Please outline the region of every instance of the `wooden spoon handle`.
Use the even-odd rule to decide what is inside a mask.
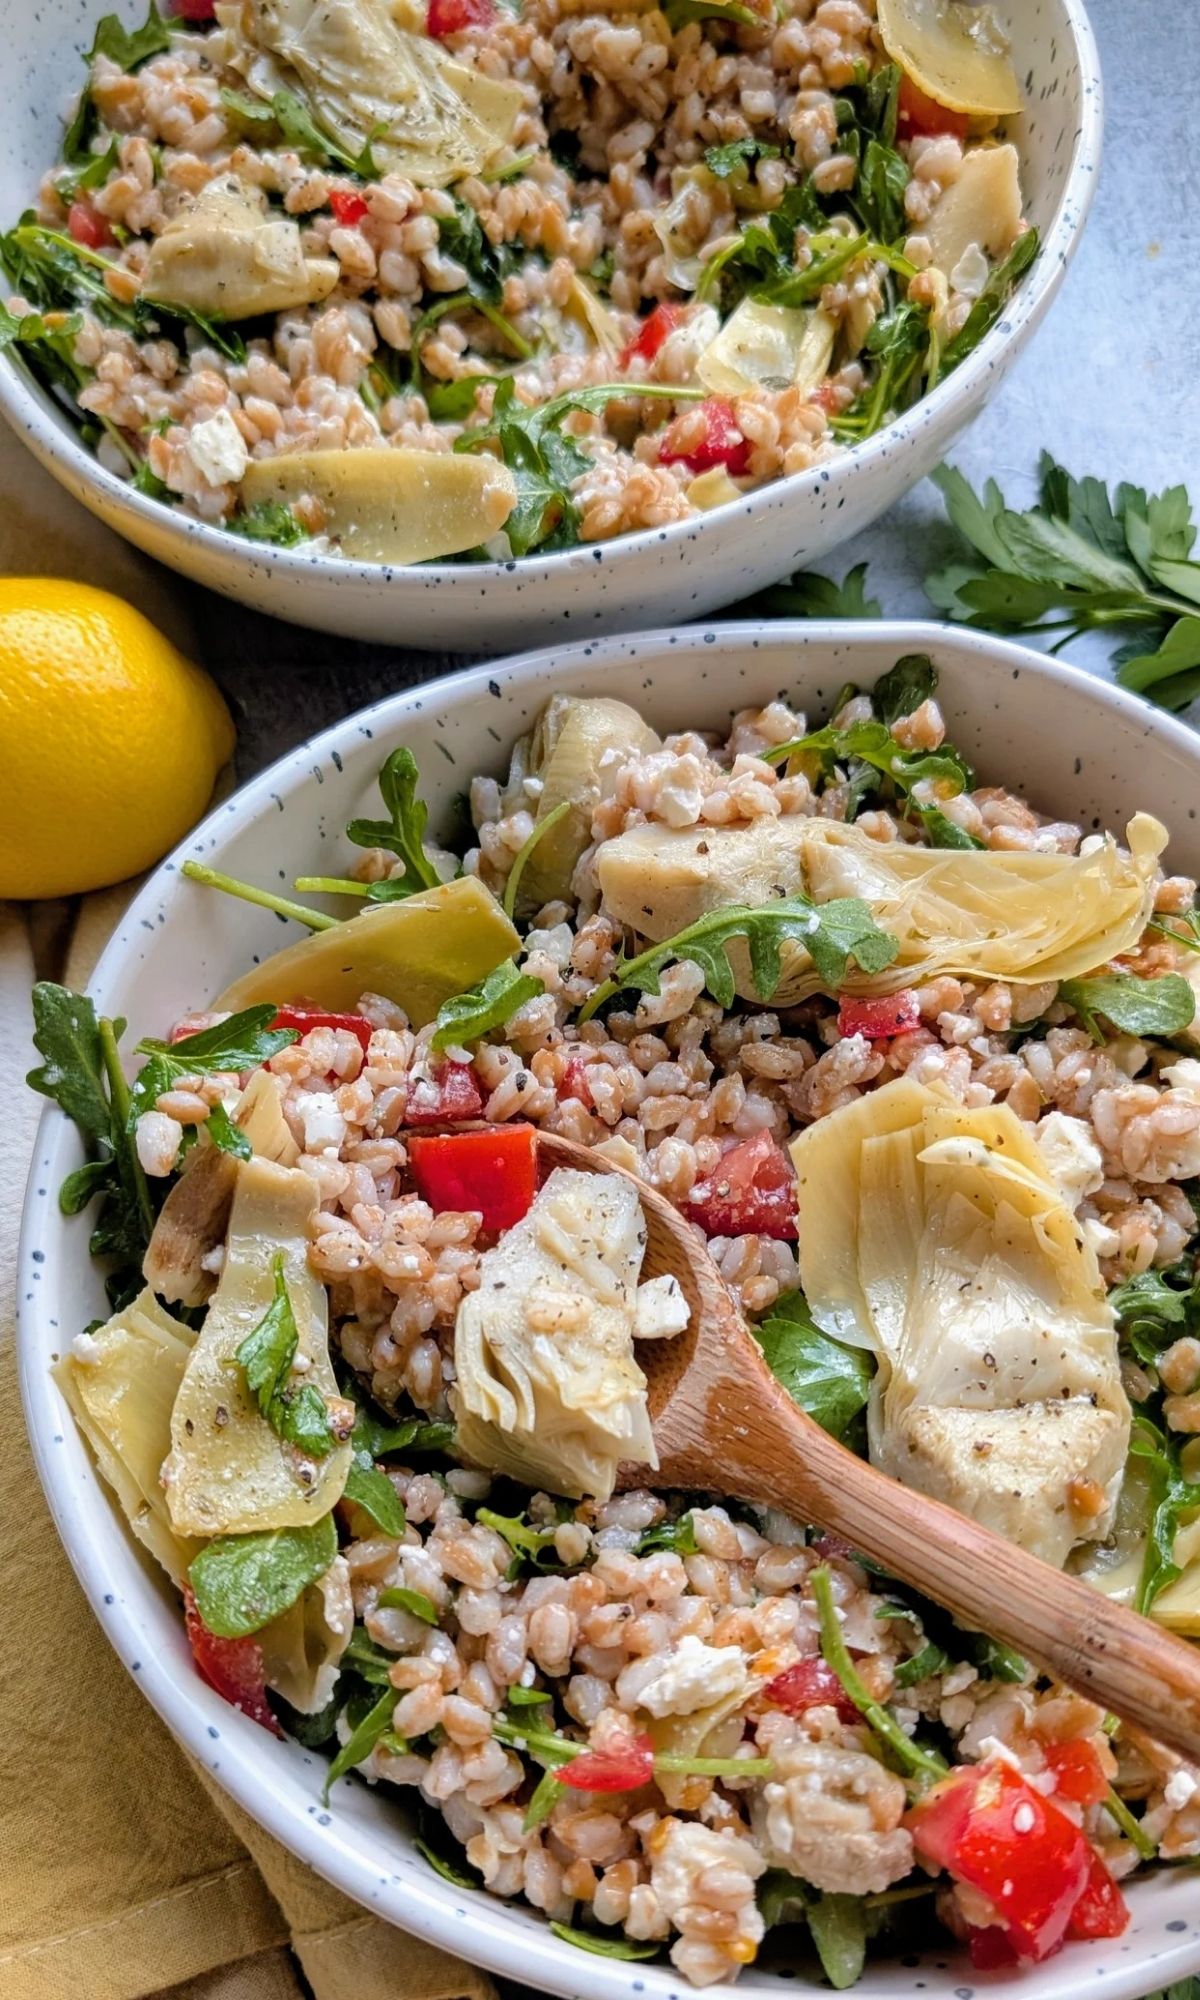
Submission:
[[[755,1481],[758,1497],[800,1519],[814,1519],[897,1577],[950,1611],[963,1626],[1001,1638],[1059,1680],[1193,1761],[1200,1764],[1200,1650],[940,1503],[905,1488],[846,1450],[780,1395],[766,1411],[759,1401],[755,1413]]]

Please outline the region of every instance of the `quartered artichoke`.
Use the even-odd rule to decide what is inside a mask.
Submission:
[[[172,219],[150,247],[140,288],[144,299],[185,308],[217,321],[235,321],[319,302],[328,297],[338,281],[339,269],[336,259],[306,257],[298,224],[291,219],[268,213],[263,195],[232,174],[212,182],[196,200]]]
[[[660,749],[660,738],[631,706],[614,699],[555,695],[543,709],[532,732],[515,745],[502,803],[508,814],[535,806],[535,822],[542,823],[565,803],[569,808],[532,850],[521,880],[521,902],[532,911],[553,899],[569,896],[574,869],[591,840],[591,815],[603,795],[606,763]]]
[[[455,1352],[458,1442],[466,1457],[530,1486],[578,1497],[609,1498],[621,1460],[657,1465],[646,1404],[646,1380],[634,1357],[634,1333],[682,1331],[687,1315],[677,1283],[654,1279],[652,1300],[638,1283],[645,1243],[645,1227],[635,1184],[620,1176],[558,1168],[551,1175],[524,1219],[481,1259],[478,1289],[462,1299],[456,1323]]]
[[[326,449],[281,454],[252,462],[241,484],[241,498],[248,508],[278,502],[288,507],[307,495],[319,500],[325,513],[325,533],[345,559],[398,566],[437,559],[481,546],[503,526],[516,503],[517,489],[511,472],[490,454],[467,455],[405,447],[379,446],[346,450]]]
[[[1115,1324],[1098,1267],[1030,1132],[1006,1105],[971,1110],[905,1077],[821,1118],[791,1145],[799,1182],[801,1280],[813,1317],[829,1334],[875,1353],[878,1367],[868,1411],[870,1459],[899,1481],[944,1501],[1061,1568],[1075,1543],[1105,1537],[1118,1496],[1130,1433],[1130,1412],[1120,1380]]]
[[[281,88],[300,92],[319,125],[353,158],[369,150],[381,173],[396,171],[421,186],[441,187],[481,170],[508,141],[525,98],[521,85],[494,80],[448,54],[439,42],[399,24],[385,0],[222,0],[216,15],[233,37],[232,66],[240,70],[252,92],[269,101]]]
[[[841,990],[874,995],[914,985],[941,973],[1029,984],[1080,976],[1135,946],[1151,913],[1157,860],[1168,838],[1160,822],[1140,813],[1129,824],[1127,853],[1108,835],[1081,855],[934,848],[873,840],[854,826],[813,816],[791,815],[740,825],[674,829],[650,822],[603,843],[596,858],[604,912],[653,942],[665,941],[708,912],[733,903],[766,904],[783,895],[805,894],[818,903],[849,896],[867,901],[878,924],[899,938],[899,956],[884,972],[869,976],[852,972]],[[823,988],[804,948],[787,943],[774,1004],[793,1005]],[[741,996],[757,1000],[745,945],[733,944],[730,954]]]

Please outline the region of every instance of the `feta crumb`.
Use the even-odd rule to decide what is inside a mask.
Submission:
[[[210,1275],[219,1276],[224,1267],[226,1251],[225,1245],[221,1243],[202,1255],[200,1259],[200,1269]]]
[[[213,487],[239,483],[244,476],[249,463],[249,454],[244,440],[230,412],[224,409],[193,427],[187,441],[187,454],[204,479]]]
[[[949,283],[953,290],[968,298],[977,299],[988,281],[989,269],[987,258],[977,243],[970,243],[962,253],[949,275]]]
[[[332,1094],[324,1091],[298,1092],[293,1107],[303,1126],[306,1151],[313,1154],[328,1153],[336,1156],[346,1136],[346,1122]]]
[[[1105,1178],[1101,1152],[1087,1124],[1079,1118],[1057,1111],[1051,1111],[1034,1126],[1033,1135],[1048,1173],[1065,1203],[1074,1211],[1084,1198],[1098,1189]]]
[[[690,1316],[687,1304],[677,1279],[668,1272],[638,1286],[635,1303],[634,1336],[636,1340],[655,1339],[674,1336],[687,1327]]]
[[[1171,1774],[1164,1789],[1164,1803],[1174,1811],[1179,1811],[1189,1805],[1200,1789],[1200,1777],[1181,1766]]]
[[[739,1647],[712,1647],[689,1633],[680,1640],[660,1671],[639,1691],[637,1705],[656,1717],[691,1714],[744,1691],[750,1685],[747,1664]]]
[[[100,1345],[92,1334],[81,1332],[72,1340],[71,1351],[74,1360],[83,1365],[95,1365],[101,1357]]]

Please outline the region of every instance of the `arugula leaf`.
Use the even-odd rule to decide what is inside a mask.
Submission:
[[[308,532],[301,524],[291,509],[281,502],[268,500],[259,502],[224,523],[225,531],[251,541],[268,543],[285,548],[291,548],[310,538]]]
[[[74,340],[84,327],[81,314],[55,311],[44,313],[33,312],[17,317],[0,302],[0,352],[15,346],[33,372],[52,390],[63,389],[73,408],[79,391],[90,380],[90,372],[74,360]]]
[[[343,1703],[336,1690],[333,1695],[321,1710],[311,1713],[297,1710],[274,1690],[270,1690],[270,1701],[280,1723],[287,1735],[296,1739],[304,1748],[323,1749],[335,1738],[335,1725]]]
[[[696,1554],[699,1550],[692,1513],[690,1509],[675,1520],[669,1520],[643,1532],[637,1543],[635,1553],[640,1556],[659,1550],[669,1550],[682,1556]]]
[[[513,253],[507,245],[494,246],[484,231],[477,211],[459,196],[453,196],[454,212],[438,218],[439,249],[463,267],[473,287],[477,287],[481,296],[490,299],[498,298],[504,281],[514,267]]]
[[[352,1377],[343,1385],[343,1393],[350,1395],[359,1405],[350,1439],[356,1452],[363,1452],[373,1460],[404,1452],[425,1453],[446,1451],[454,1442],[454,1426],[449,1423],[410,1418],[396,1425],[382,1421],[363,1403],[361,1389]]]
[[[610,1935],[576,1929],[558,1922],[551,1922],[550,1929],[555,1936],[572,1945],[593,1954],[621,1960],[637,1961],[658,1957],[662,1946],[655,1942],[638,1942],[616,1932]],[[708,18],[709,13],[723,11],[708,7],[707,0],[691,0],[691,4],[704,4],[706,11],[697,18]],[[674,0],[675,5],[681,4],[681,0]]]
[[[139,29],[127,31],[116,14],[105,15],[98,23],[91,51],[87,59],[89,66],[101,54],[128,73],[156,55],[170,50],[171,32],[167,23],[160,15],[154,0],[150,0],[147,18]]]
[[[282,1253],[272,1259],[274,1299],[264,1316],[238,1346],[234,1358],[243,1371],[247,1387],[274,1433],[312,1457],[326,1457],[336,1442],[326,1402],[313,1383],[294,1384],[290,1379],[298,1345],[298,1332],[286,1283]]]
[[[951,1664],[950,1657],[942,1648],[928,1640],[918,1652],[905,1659],[895,1670],[894,1681],[896,1686],[906,1688],[911,1687],[932,1676],[944,1672]]]
[[[389,1586],[380,1592],[377,1603],[382,1608],[401,1608],[431,1626],[436,1626],[440,1620],[437,1608],[428,1596],[417,1590],[401,1586]]]
[[[818,1328],[802,1291],[796,1290],[781,1295],[767,1318],[752,1330],[769,1368],[792,1399],[832,1435],[858,1452],[866,1448],[863,1417],[875,1372],[873,1357],[865,1351],[847,1346]]]
[[[503,962],[474,986],[444,1002],[439,1010],[430,1047],[439,1053],[449,1046],[467,1047],[504,1024],[524,1004],[544,991],[542,981],[518,970],[514,960]]]
[[[299,1527],[219,1537],[204,1545],[187,1571],[204,1626],[219,1637],[236,1638],[253,1634],[289,1608],[307,1587],[327,1570],[337,1554],[337,1535],[332,1513],[317,1522]]]
[[[807,1917],[810,1933],[825,1975],[835,1990],[842,1990],[855,1984],[861,1976],[865,1961],[867,1937],[867,1917],[862,1898],[856,1895],[826,1892],[820,1895],[808,1906]]]
[[[328,1804],[331,1788],[336,1781],[369,1758],[379,1741],[389,1730],[399,1696],[394,1688],[389,1687],[373,1705],[365,1700],[349,1704],[346,1712],[351,1724],[351,1733],[329,1766],[322,1792],[323,1803]]]
[[[1195,994],[1189,982],[1177,973],[1148,978],[1130,974],[1110,974],[1061,982],[1057,997],[1071,1007],[1096,1042],[1106,1039],[1096,1017],[1102,1016],[1120,1031],[1139,1036],[1170,1037],[1190,1025],[1195,1015]]]
[[[404,1535],[406,1527],[405,1509],[394,1487],[383,1471],[374,1464],[368,1451],[355,1451],[342,1497],[367,1513],[383,1534],[398,1540]]]
[[[781,157],[780,146],[747,136],[724,144],[707,147],[704,154],[704,163],[709,172],[718,179],[727,180],[750,168],[757,161]]]
[[[379,789],[390,817],[388,821],[353,819],[346,829],[347,837],[355,844],[365,847],[380,847],[397,856],[404,864],[403,882],[409,894],[439,885],[441,879],[425,851],[424,841],[429,809],[415,794],[419,776],[415,759],[408,747],[400,746],[389,755],[379,776]]]
[[[767,1929],[798,1922],[806,1922],[810,1893],[799,1879],[787,1870],[773,1869],[764,1874],[757,1885],[756,1900]]]
[[[220,94],[222,105],[237,124],[246,128],[261,140],[267,127],[277,129],[283,143],[317,165],[334,164],[364,180],[378,178],[378,169],[372,153],[372,142],[385,127],[375,127],[359,155],[350,154],[317,121],[305,101],[298,94],[286,89],[277,90],[268,101],[223,87]]]
[[[893,962],[899,949],[897,938],[877,927],[868,904],[856,898],[839,898],[817,905],[798,895],[760,906],[727,905],[708,913],[670,939],[652,946],[631,959],[619,958],[612,976],[594,989],[577,1016],[580,1026],[618,992],[630,987],[653,996],[659,992],[659,975],[668,962],[686,958],[703,969],[707,989],[724,1008],[734,1004],[735,978],[727,947],[737,939],[746,939],[755,988],[763,1002],[772,998],[782,973],[780,946],[786,941],[796,941],[805,947],[823,984],[836,993],[844,980],[852,959],[864,973],[880,972]]]
[[[277,1011],[272,1003],[264,1003],[239,1012],[212,1027],[171,1043],[147,1037],[137,1044],[137,1053],[149,1058],[132,1085],[129,1120],[131,1131],[143,1112],[153,1109],[159,1096],[175,1087],[181,1078],[218,1072],[240,1072],[258,1067],[298,1039],[295,1029],[274,1029],[269,1026]]]
[[[829,419],[836,436],[859,441],[873,435],[900,410],[909,407],[923,391],[922,375],[930,346],[929,314],[926,308],[906,299],[875,320],[868,334],[862,351],[875,365],[875,376],[848,410]]]
[[[369,1685],[376,1686],[390,1685],[390,1671],[395,1662],[395,1655],[375,1645],[361,1626],[356,1626],[341,1661],[344,1670],[352,1672]]]
[[[209,1139],[217,1148],[241,1160],[249,1160],[253,1155],[253,1147],[245,1132],[231,1119],[223,1104],[219,1102],[212,1106],[205,1128]]]
[[[854,764],[873,768],[890,780],[905,809],[924,824],[934,846],[977,847],[983,844],[955,825],[938,804],[918,802],[912,795],[918,783],[936,783],[942,801],[974,787],[974,770],[953,746],[944,743],[938,751],[908,751],[897,742],[884,722],[872,720],[854,723],[842,730],[831,724],[785,744],[771,746],[760,754],[766,762],[779,762],[798,754],[820,755],[828,771],[836,765],[849,765],[856,806],[873,786],[854,776]]]
[[[1179,1447],[1174,1437],[1158,1428],[1143,1414],[1134,1414],[1129,1455],[1143,1461],[1149,1476],[1151,1510],[1143,1566],[1134,1601],[1134,1609],[1146,1614],[1162,1591],[1182,1573],[1174,1558],[1175,1536],[1185,1516],[1190,1519],[1200,1512],[1200,1484],[1187,1480],[1180,1467]]]
[[[944,1759],[910,1739],[885,1706],[872,1696],[857,1671],[842,1632],[833,1596],[830,1570],[824,1565],[810,1572],[809,1583],[819,1614],[822,1657],[838,1678],[847,1695],[878,1739],[889,1749],[900,1768],[922,1787],[946,1775],[948,1767]]]
[[[107,1091],[104,1059],[95,1009],[90,998],[49,982],[40,982],[33,988],[34,1043],[45,1062],[27,1074],[28,1086],[54,1101],[90,1140],[107,1142],[111,1136],[111,1111]]]
[[[1030,1673],[1029,1663],[1012,1648],[985,1635],[961,1633],[962,1649],[984,1678],[995,1679],[1008,1684],[1018,1684],[1028,1680]]]
[[[1200,1323],[1200,1294],[1197,1289],[1195,1259],[1188,1257],[1165,1270],[1148,1270],[1128,1279],[1109,1293],[1109,1302],[1116,1316],[1121,1339],[1144,1364],[1155,1368],[1160,1351]]]
[[[77,194],[104,186],[111,174],[119,169],[119,139],[114,135],[103,152],[97,154],[88,147],[83,154],[70,162],[78,171],[57,176],[55,183],[57,193],[65,202],[73,199]]]
[[[929,655],[910,654],[901,657],[875,684],[871,693],[872,706],[882,722],[889,727],[902,718],[911,714],[935,695],[938,682],[937,672]]]
[[[550,1815],[559,1799],[567,1793],[568,1789],[556,1776],[553,1768],[548,1768],[543,1773],[530,1797],[522,1822],[522,1831],[528,1833],[543,1823]]]
[[[938,378],[952,372],[981,342],[997,321],[1018,281],[1033,262],[1041,245],[1038,229],[1032,226],[1016,242],[1006,258],[991,271],[983,289],[972,305],[964,324],[941,351]]]
[[[465,1866],[458,1866],[436,1850],[425,1837],[416,1837],[413,1842],[414,1848],[440,1877],[459,1889],[476,1890],[483,1888],[482,1877],[475,1873],[469,1872]]]
[[[195,328],[228,359],[244,363],[247,351],[241,337],[217,325],[214,321],[186,306],[138,297],[128,304],[120,302],[107,287],[106,275],[117,267],[97,251],[75,243],[69,235],[41,226],[32,210],[24,212],[16,227],[0,238],[0,263],[21,295],[42,314],[86,308],[104,325],[119,328],[137,338],[146,338],[161,330],[163,325]]]
[[[499,1534],[511,1550],[516,1561],[514,1570],[510,1572],[510,1581],[527,1565],[532,1568],[561,1567],[555,1549],[555,1537],[559,1523],[540,1529],[533,1528],[519,1516],[505,1517],[487,1508],[478,1508],[475,1518],[477,1522]]]
[[[840,584],[818,573],[797,572],[783,584],[761,592],[752,601],[755,608],[770,616],[824,618],[878,618],[883,615],[880,601],[866,596],[867,563],[863,562],[851,569]]]
[[[518,1685],[514,1685],[507,1690],[506,1697],[507,1705],[512,1708],[539,1706],[551,1701],[552,1697],[547,1691]]]

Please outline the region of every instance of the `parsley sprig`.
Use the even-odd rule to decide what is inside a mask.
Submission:
[[[337,1441],[325,1399],[314,1384],[291,1379],[300,1339],[284,1272],[283,1257],[277,1253],[272,1262],[273,1300],[265,1315],[236,1348],[235,1358],[264,1418],[277,1436],[314,1459],[328,1456]]]

